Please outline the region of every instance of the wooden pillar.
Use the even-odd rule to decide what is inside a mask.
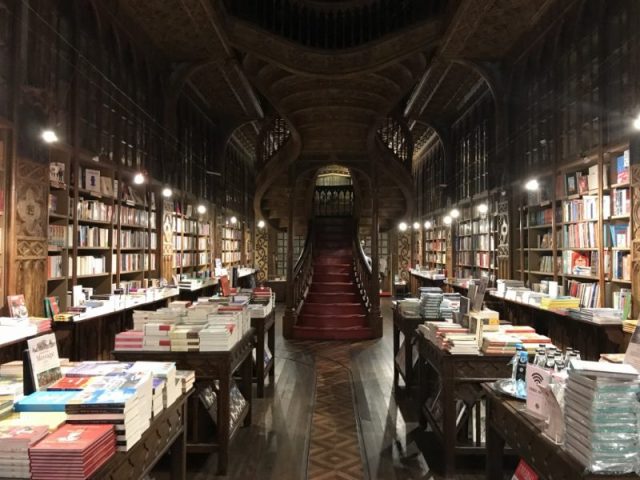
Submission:
[[[283,319],[283,336],[286,338],[292,338],[293,330],[296,320],[297,315],[294,294],[295,296],[294,261],[293,243],[294,241],[294,231],[295,187],[295,180],[292,167],[289,172],[289,186],[286,192],[289,200],[288,211],[287,244],[287,282],[286,309]]]
[[[379,270],[379,206],[378,197],[375,193],[378,188],[377,170],[374,163],[372,170],[372,193],[371,242],[371,247],[372,271],[368,294],[371,304],[370,321],[370,325],[373,330],[375,337],[382,337],[382,320],[380,310],[380,293]]]

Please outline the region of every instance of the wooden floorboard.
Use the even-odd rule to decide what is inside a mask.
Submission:
[[[441,480],[438,470],[439,448],[433,437],[419,428],[417,420],[417,408],[409,396],[401,395],[396,398],[392,389],[393,370],[392,355],[392,319],[389,299],[384,299],[382,306],[384,325],[384,335],[382,339],[363,342],[300,342],[284,340],[281,333],[282,310],[278,309],[276,334],[276,365],[275,386],[267,386],[264,399],[254,399],[253,423],[251,427],[241,429],[231,444],[229,470],[227,477],[215,477],[216,455],[188,458],[188,478],[195,480],[226,478],[232,480],[295,480],[308,478],[308,454],[317,382],[317,367],[323,362],[338,362],[335,368],[342,368],[350,377],[353,404],[347,407],[353,410],[359,436],[363,479],[408,480],[420,479]],[[456,478],[460,480],[478,480],[484,478],[481,461],[470,467],[461,464]],[[157,480],[164,480],[168,477],[162,466],[150,477]],[[339,349],[346,350],[346,355],[335,354]],[[328,473],[326,478],[343,478]]]

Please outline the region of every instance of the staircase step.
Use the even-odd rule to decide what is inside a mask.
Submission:
[[[354,292],[340,293],[314,292],[310,291],[306,298],[306,302],[317,303],[330,304],[337,303],[358,303],[361,299],[358,293]]]
[[[314,265],[338,265],[336,264],[343,265],[352,265],[352,257],[348,256],[328,256],[324,256],[318,257],[314,259]]]
[[[314,273],[312,279],[312,283],[316,282],[323,283],[336,283],[334,282],[343,283],[353,283],[354,280],[351,273],[330,273],[320,272],[314,269]]]
[[[298,321],[298,325],[305,327],[328,328],[338,328],[361,327],[366,327],[366,317],[364,314],[356,315],[318,315],[308,314],[304,312],[300,314]]]
[[[308,327],[297,325],[293,326],[293,338],[301,340],[366,340],[374,338],[372,329],[368,327],[327,328]]]
[[[327,293],[355,293],[358,291],[355,283],[339,282],[321,283],[323,282],[312,282],[310,286],[310,292]]]
[[[320,245],[314,252],[316,260],[317,259],[328,257],[342,257],[352,259],[353,257],[351,248],[342,247],[338,248],[327,247],[326,245]]]
[[[313,266],[314,273],[326,274],[330,274],[349,273],[353,272],[353,266],[350,264],[317,264]]]
[[[335,303],[331,302],[321,303],[314,303],[307,301],[302,306],[301,314],[320,315],[334,315],[338,316],[343,315],[353,315],[364,314],[365,310],[362,304],[354,302],[352,303]]]

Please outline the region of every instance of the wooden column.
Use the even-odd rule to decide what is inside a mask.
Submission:
[[[295,180],[292,167],[289,172],[289,186],[286,191],[289,201],[288,216],[287,239],[287,285],[286,308],[283,319],[283,336],[286,338],[291,338],[293,333],[293,327],[296,321],[296,311],[297,305],[295,305],[294,292],[295,279],[294,278],[294,254],[293,250],[294,234],[295,186]]]
[[[372,193],[371,242],[371,247],[372,271],[368,294],[371,304],[370,321],[370,325],[373,330],[375,337],[382,337],[382,318],[380,312],[380,292],[379,269],[379,207],[378,196],[376,195],[378,183],[377,178],[377,170],[374,163],[372,170]]]

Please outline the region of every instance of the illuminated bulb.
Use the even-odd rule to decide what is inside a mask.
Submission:
[[[203,214],[206,213],[207,209],[206,208],[203,204],[201,204],[197,206],[197,211],[199,214]]]
[[[163,197],[168,198],[170,198],[172,195],[172,189],[168,187],[165,187],[162,191],[162,193]]]
[[[140,185],[144,183],[145,182],[145,178],[144,174],[140,173],[136,173],[133,179],[133,182],[138,185]]]
[[[413,224],[413,228],[414,230],[418,230],[420,229],[420,225],[419,222],[414,222]]]
[[[400,222],[398,226],[399,230],[403,232],[407,230],[408,226],[407,223],[403,222]]]
[[[448,215],[443,218],[443,223],[446,225],[451,225],[452,221],[452,217]]]
[[[525,189],[531,191],[535,191],[539,189],[539,182],[536,180],[538,179],[532,179],[528,181],[527,181],[525,185]]]
[[[57,135],[53,130],[48,129],[43,131],[42,130],[41,136],[42,140],[46,143],[53,143],[58,142],[59,139]]]
[[[460,215],[460,213],[458,209],[452,209],[449,214],[453,219],[458,218]]]
[[[636,130],[640,130],[640,115],[637,115],[639,116],[635,118],[633,122],[633,126]]]
[[[430,229],[432,227],[432,223],[429,221],[425,221],[424,226],[425,229]]]
[[[477,206],[477,209],[480,214],[486,214],[488,211],[488,205],[484,203]]]
[[[262,229],[265,228],[265,224],[266,225],[264,220],[260,220],[257,225],[258,227],[258,228]]]
[[[237,218],[234,216],[233,215],[230,219],[230,223],[232,224],[236,224],[237,222]]]

